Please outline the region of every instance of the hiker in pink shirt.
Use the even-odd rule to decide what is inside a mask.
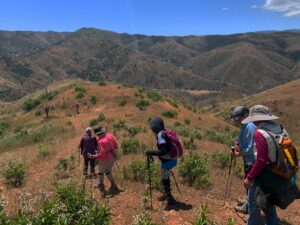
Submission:
[[[95,129],[94,128],[94,132],[98,137],[98,146],[99,152],[95,155],[89,155],[90,158],[97,158],[99,161],[99,184],[96,186],[100,189],[102,197],[105,197],[106,193],[104,185],[104,174],[107,176],[110,182],[111,186],[109,190],[107,191],[111,194],[114,194],[119,191],[119,190],[116,184],[113,176],[112,171],[113,166],[117,159],[116,151],[118,148],[118,144],[116,138],[111,134],[107,133],[105,129],[100,127]]]

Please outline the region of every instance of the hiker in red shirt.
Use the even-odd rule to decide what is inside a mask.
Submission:
[[[113,176],[112,171],[113,166],[117,159],[116,151],[118,148],[118,144],[116,138],[111,134],[107,133],[105,129],[101,127],[94,129],[95,134],[98,136],[98,145],[99,151],[96,155],[89,154],[90,159],[91,158],[97,158],[99,161],[99,184],[96,186],[100,189],[102,197],[105,197],[106,193],[104,185],[104,174],[107,176],[110,182],[111,186],[109,190],[108,189],[108,193],[113,194],[114,194],[119,191],[119,190],[116,184]]]

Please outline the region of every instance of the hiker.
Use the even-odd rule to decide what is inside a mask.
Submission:
[[[77,115],[78,114],[80,114],[79,109],[79,102],[77,101],[75,101],[75,106]]]
[[[163,118],[157,117],[150,120],[150,126],[151,130],[155,133],[157,141],[157,146],[158,150],[149,150],[144,153],[149,157],[158,156],[161,162],[161,182],[163,187],[163,191],[162,195],[157,199],[160,201],[167,201],[167,205],[176,204],[176,201],[171,193],[170,178],[172,171],[171,171],[177,164],[177,157],[182,154],[182,147],[174,132],[165,129]],[[174,151],[179,151],[174,154],[173,150],[174,148],[170,145],[175,144],[175,140],[172,144],[171,139],[171,138],[175,137],[177,140],[177,147]]]
[[[90,174],[93,178],[95,175],[95,159],[90,159],[88,156],[88,154],[95,154],[97,149],[97,140],[95,136],[92,136],[92,130],[89,126],[87,129],[86,127],[86,133],[82,138],[80,142],[79,149],[80,152],[82,156],[83,154],[84,162],[83,175],[88,175],[88,165],[90,162]]]
[[[254,135],[256,130],[256,126],[251,122],[244,124],[240,123],[249,115],[249,109],[244,106],[237,106],[233,111],[231,117],[234,121],[236,123],[240,126],[240,130],[238,138],[238,142],[236,150],[232,156],[243,156],[245,178],[255,162],[255,158],[253,149],[254,145]],[[254,197],[254,188],[253,190],[254,185],[251,185],[247,192],[247,198],[244,202],[240,200],[239,205],[234,208],[236,212],[247,214],[251,211],[253,207]]]
[[[44,112],[45,112],[46,118],[49,118],[49,114],[50,108],[49,104],[45,104],[43,108]]]
[[[297,170],[293,173],[291,177],[283,177],[283,173],[278,173],[276,168],[280,168],[285,164],[281,164],[287,162],[284,158],[283,153],[286,149],[282,152],[280,141],[288,139],[287,131],[279,124],[273,121],[280,118],[271,114],[266,106],[260,105],[256,105],[250,108],[250,112],[248,117],[242,121],[242,124],[246,124],[252,122],[256,125],[257,129],[254,136],[255,148],[257,154],[255,163],[247,175],[244,181],[244,186],[248,189],[253,183],[255,192],[255,203],[250,215],[258,221],[260,217],[260,210],[262,209],[265,215],[266,225],[275,225],[279,224],[276,212],[275,205],[279,206],[281,209],[285,209],[289,204],[295,200],[296,196],[299,191],[296,185],[295,179]],[[289,155],[298,166],[298,161],[296,151],[293,146],[294,153]],[[260,223],[254,223],[248,220],[247,225],[255,225]]]
[[[97,158],[99,161],[99,182],[97,186],[100,190],[101,192],[101,196],[105,198],[106,194],[104,183],[104,174],[106,175],[110,182],[111,186],[108,191],[108,193],[114,194],[119,191],[119,190],[115,182],[112,172],[113,166],[117,159],[116,151],[118,148],[118,144],[116,138],[111,134],[107,133],[105,129],[103,127],[99,127],[94,129],[94,133],[98,136],[98,146],[99,152],[96,154],[89,154],[90,159],[91,158]]]

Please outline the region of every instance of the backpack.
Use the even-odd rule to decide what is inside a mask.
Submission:
[[[297,154],[297,150],[295,146],[285,130],[283,128],[283,132],[280,134],[276,134],[270,131],[263,130],[259,130],[267,140],[269,155],[269,161],[271,165],[273,173],[284,178],[289,179],[295,174],[296,174],[299,168],[299,163]]]
[[[179,157],[181,157],[183,153],[183,148],[178,137],[177,137],[176,133],[170,130],[165,130],[165,134],[167,135],[168,139],[168,144],[170,145],[170,149],[169,154],[171,158],[176,159]]]

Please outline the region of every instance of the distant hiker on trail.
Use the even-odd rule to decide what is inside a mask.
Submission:
[[[91,158],[98,158],[99,162],[99,184],[96,186],[100,189],[102,198],[103,197],[105,197],[106,193],[104,183],[104,174],[107,176],[110,182],[111,186],[109,190],[108,189],[108,193],[113,194],[117,193],[119,190],[115,182],[112,172],[113,166],[117,159],[116,151],[118,148],[118,144],[116,138],[111,134],[107,133],[105,129],[101,127],[99,127],[93,130],[98,137],[98,144],[99,152],[96,154],[89,154],[90,159]]]
[[[90,174],[91,176],[95,176],[95,159],[90,159],[88,156],[88,154],[95,154],[97,149],[97,141],[96,137],[92,136],[92,130],[89,126],[87,129],[86,127],[86,133],[82,138],[80,142],[79,149],[79,150],[82,156],[83,154],[84,162],[83,175],[88,175],[88,165],[90,162]]]
[[[176,204],[176,201],[171,193],[170,177],[172,174],[172,170],[177,164],[177,158],[182,155],[182,147],[175,133],[169,130],[165,129],[163,118],[157,117],[150,120],[150,126],[151,130],[155,133],[157,141],[157,146],[158,150],[149,150],[144,153],[149,157],[154,156],[158,156],[161,162],[161,181],[164,189],[161,197],[158,198],[159,201],[163,201],[167,200],[168,205]]]
[[[49,104],[45,104],[43,108],[44,112],[45,112],[46,118],[49,118],[49,114],[50,108]]]
[[[78,114],[80,114],[79,107],[79,102],[77,101],[75,101],[75,106],[77,115]]]
[[[287,131],[279,124],[275,123],[274,120],[280,118],[271,114],[266,106],[258,105],[254,105],[250,110],[249,116],[241,122],[244,124],[253,122],[257,127],[254,137],[255,147],[257,154],[256,161],[244,180],[244,185],[247,189],[254,183],[255,197],[255,203],[254,207],[250,213],[255,220],[259,220],[260,216],[260,210],[262,209],[265,215],[266,225],[276,225],[280,223],[277,218],[275,206],[278,206],[282,209],[284,209],[295,200],[299,191],[296,185],[296,175],[298,164],[296,149],[289,138]],[[255,223],[248,220],[247,225],[256,225],[260,223]]]
[[[238,138],[238,142],[236,150],[234,156],[241,156],[243,157],[245,177],[246,177],[255,162],[255,158],[253,149],[254,145],[254,135],[256,130],[256,126],[251,122],[244,124],[240,124],[249,114],[249,109],[244,106],[237,106],[233,111],[231,117],[234,121],[240,125],[240,132]],[[244,202],[240,200],[240,206],[235,207],[235,211],[246,214],[250,212],[254,205],[254,185],[251,185],[247,192],[247,200]]]

